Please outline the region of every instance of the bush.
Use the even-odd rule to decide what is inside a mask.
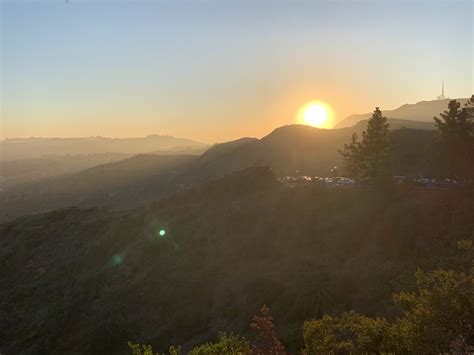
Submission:
[[[234,335],[233,334],[227,335],[224,333],[220,333],[219,340],[215,343],[209,342],[205,344],[198,346],[194,348],[190,351],[189,355],[242,355],[251,354],[251,348],[249,342],[245,338]]]

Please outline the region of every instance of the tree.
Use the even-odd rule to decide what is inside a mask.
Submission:
[[[303,329],[303,336],[305,345],[304,354],[327,353],[341,354],[358,353],[370,353],[379,354],[385,350],[384,340],[387,336],[389,327],[387,321],[381,318],[370,318],[359,314],[353,311],[344,313],[340,318],[326,315],[321,319],[310,321],[305,323]]]
[[[468,343],[472,344],[474,337],[474,275],[472,270],[468,273],[451,270],[437,270],[428,273],[418,269],[416,276],[418,293],[411,293],[403,292],[394,296],[395,300],[404,310],[404,316],[396,321],[393,326],[393,342],[399,352],[422,353],[448,353],[454,350],[466,352]]]
[[[390,150],[389,131],[389,125],[386,118],[382,114],[381,110],[377,106],[372,116],[369,120],[367,126],[367,130],[363,132],[362,149],[362,156],[364,160],[365,172],[367,176],[376,177],[386,172]]]
[[[131,352],[131,355],[154,355],[154,353],[151,345],[133,344],[135,343],[127,342]]]
[[[440,118],[434,117],[435,123],[438,130],[438,137],[444,154],[444,158],[447,163],[449,176],[457,179],[463,181],[473,177],[474,169],[474,117],[473,113],[474,101],[474,94],[466,104],[466,108],[462,109],[460,103],[455,100],[451,100],[448,105],[448,110],[440,114]]]
[[[371,117],[368,121],[366,131],[363,132],[361,142],[359,142],[356,134],[353,134],[350,142],[344,146],[340,152],[343,157],[347,171],[354,177],[368,177],[379,178],[385,176],[387,171],[390,153],[389,126],[379,107],[376,107]]]
[[[358,178],[363,170],[362,167],[361,150],[362,144],[358,141],[358,137],[357,133],[353,133],[351,140],[348,144],[344,144],[343,150],[339,151],[343,157],[345,170],[346,170],[348,174],[352,177]]]
[[[286,353],[284,347],[281,343],[276,334],[273,318],[270,313],[270,309],[265,305],[260,309],[261,316],[254,316],[250,325],[251,329],[255,330],[257,334],[254,344],[252,347],[252,354],[257,355],[285,355]]]
[[[161,354],[159,353],[154,353],[151,345],[149,345],[135,344],[131,342],[127,342],[127,344],[131,352],[131,355],[166,355],[166,353]],[[169,355],[181,355],[181,348],[179,345],[178,347],[170,346],[168,352]]]

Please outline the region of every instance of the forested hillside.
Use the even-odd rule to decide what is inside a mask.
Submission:
[[[0,236],[0,351],[5,354],[128,353],[127,340],[152,345],[158,352],[178,343],[186,350],[199,343],[216,338],[219,331],[233,332],[250,337],[248,323],[264,303],[270,307],[277,322],[277,332],[289,352],[296,352],[303,347],[302,323],[325,314],[334,315],[350,310],[391,319],[401,313],[392,300],[392,293],[415,288],[414,273],[418,267],[427,270],[451,265],[456,258],[457,240],[472,240],[474,233],[474,195],[468,190],[421,190],[391,187],[386,190],[363,188],[329,190],[311,187],[288,188],[278,183],[268,168],[253,168],[212,181],[134,211],[114,212],[110,210],[70,208],[22,218],[2,225]]]

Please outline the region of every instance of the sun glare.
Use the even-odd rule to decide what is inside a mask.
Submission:
[[[319,128],[330,128],[332,119],[331,115],[331,111],[330,107],[326,104],[322,102],[317,101],[313,101],[304,105],[300,110],[298,115],[298,119],[299,123]]]

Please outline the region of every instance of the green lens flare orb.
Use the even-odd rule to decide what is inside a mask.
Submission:
[[[159,234],[161,236],[165,236],[166,234],[166,233],[165,229],[160,229]]]
[[[117,266],[122,264],[123,262],[123,256],[119,254],[115,254],[114,256],[113,254],[112,261],[112,265]]]

